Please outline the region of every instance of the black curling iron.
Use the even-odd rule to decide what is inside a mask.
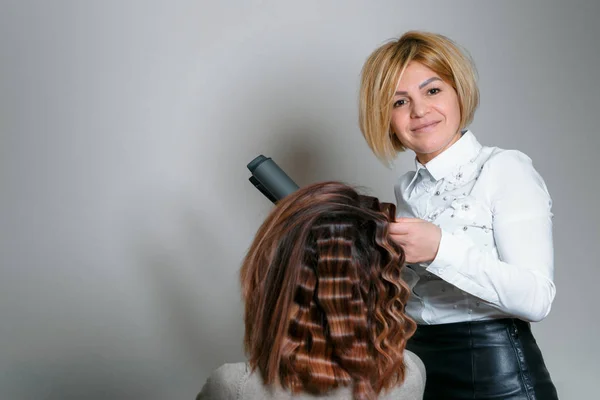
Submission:
[[[272,202],[275,203],[289,194],[297,190],[299,187],[271,158],[260,154],[247,165],[252,175],[249,180],[258,190]]]

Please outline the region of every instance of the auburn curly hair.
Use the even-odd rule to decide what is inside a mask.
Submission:
[[[321,394],[341,386],[353,386],[354,399],[373,399],[384,389],[388,389],[403,382],[405,370],[403,355],[406,342],[416,330],[416,324],[403,312],[410,292],[400,275],[404,262],[404,254],[401,248],[388,239],[388,224],[395,219],[395,206],[358,193],[353,187],[337,182],[325,182],[302,188],[279,202],[259,229],[244,260],[240,275],[245,307],[245,348],[252,370],[258,368],[266,385],[278,384],[295,392]]]

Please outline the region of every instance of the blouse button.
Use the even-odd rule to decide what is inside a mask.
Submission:
[[[435,192],[435,195],[438,196],[442,193],[438,190],[438,191]]]
[[[467,231],[468,227],[466,226],[464,226],[463,229],[463,231]]]
[[[444,196],[443,199],[445,201],[448,199],[447,196]]]

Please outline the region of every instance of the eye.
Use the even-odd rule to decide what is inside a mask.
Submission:
[[[405,99],[401,99],[394,102],[393,107],[393,108],[397,108],[402,106],[406,104],[407,102],[407,100]]]
[[[433,95],[440,93],[442,91],[438,88],[432,88],[428,90],[428,94]]]

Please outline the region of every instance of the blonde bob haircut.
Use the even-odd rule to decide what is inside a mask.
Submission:
[[[412,61],[421,63],[436,73],[443,80],[454,88],[457,93],[461,113],[460,130],[471,124],[476,109],[479,103],[479,92],[476,81],[477,77],[475,66],[467,51],[450,39],[442,35],[428,32],[409,31],[396,40],[386,43],[375,50],[367,59],[362,69],[359,100],[359,122],[360,128],[370,148],[383,163],[389,166],[399,152],[406,149],[391,130],[391,116],[394,94],[406,67]]]

